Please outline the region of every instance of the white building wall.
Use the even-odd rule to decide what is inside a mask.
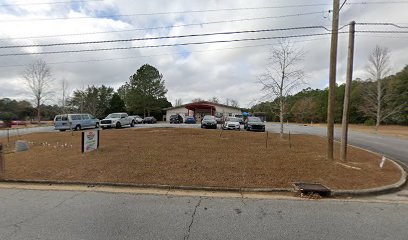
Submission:
[[[180,114],[178,115],[182,116],[184,122],[185,117],[188,113],[188,109],[187,109],[184,107],[178,107],[180,108],[171,109],[166,111],[166,122],[169,122],[170,120],[170,116],[173,115]],[[192,114],[192,111],[190,111],[190,114]]]
[[[241,114],[242,112],[241,110],[236,108],[214,104],[216,110],[215,111],[215,112],[222,113],[224,117],[231,116],[232,116],[235,114]],[[184,121],[186,115],[190,114],[191,117],[193,115],[193,111],[190,111],[184,107],[179,107],[177,108],[171,109],[166,111],[166,121],[169,122],[170,118],[171,115],[175,115],[178,114],[182,116]]]

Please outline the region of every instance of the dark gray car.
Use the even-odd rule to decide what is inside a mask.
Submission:
[[[265,124],[260,118],[256,117],[248,117],[247,121],[245,123],[244,128],[248,131],[256,131],[265,132]]]
[[[217,122],[215,117],[210,115],[205,115],[201,123],[201,128],[208,128],[217,129]]]

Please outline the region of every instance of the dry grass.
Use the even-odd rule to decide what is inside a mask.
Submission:
[[[74,132],[73,136],[68,132],[42,133],[27,135],[22,138],[31,142],[31,149],[26,152],[6,154],[6,179],[55,180],[151,184],[163,184],[193,186],[252,187],[291,187],[291,183],[296,181],[319,182],[332,188],[343,189],[367,188],[380,186],[396,182],[400,176],[397,168],[389,162],[385,164],[383,169],[378,168],[379,157],[364,151],[351,148],[349,165],[357,167],[362,170],[350,169],[325,159],[325,139],[319,137],[304,135],[291,135],[292,147],[290,149],[288,141],[279,139],[278,135],[269,133],[268,148],[265,147],[265,134],[248,132],[224,132],[221,139],[219,130],[158,128],[154,129],[115,129],[101,131],[101,145],[98,151],[82,154],[80,150],[80,132]],[[60,147],[63,143],[68,147]]]

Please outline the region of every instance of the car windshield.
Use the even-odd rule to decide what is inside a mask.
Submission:
[[[229,117],[228,119],[227,117],[227,121],[234,122],[239,122],[239,119],[235,117]]]
[[[250,117],[249,119],[248,117],[248,122],[262,122],[260,118],[256,117]]]
[[[121,118],[121,114],[110,114],[105,118]]]
[[[204,120],[213,120],[216,118],[213,116],[206,115],[205,117],[204,115]]]

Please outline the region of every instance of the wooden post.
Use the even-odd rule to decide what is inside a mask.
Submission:
[[[341,142],[340,157],[342,161],[347,161],[347,152],[348,132],[349,110],[349,105],[352,81],[353,69],[354,50],[355,28],[355,23],[356,22],[352,21],[349,26],[349,35],[348,58],[347,67],[346,82],[344,100],[343,110],[342,123],[342,131]]]
[[[268,131],[266,131],[266,149],[268,146]]]
[[[337,54],[338,40],[339,11],[339,0],[333,0],[333,8],[332,31],[331,38],[330,59],[329,82],[328,110],[327,111],[327,156],[328,160],[334,160],[334,121],[335,99],[336,77]]]
[[[289,130],[289,137],[288,141],[289,139],[289,145],[291,150],[291,134]]]
[[[3,152],[3,146],[1,142],[0,145],[0,178],[2,179],[4,178],[5,168],[5,162]]]

